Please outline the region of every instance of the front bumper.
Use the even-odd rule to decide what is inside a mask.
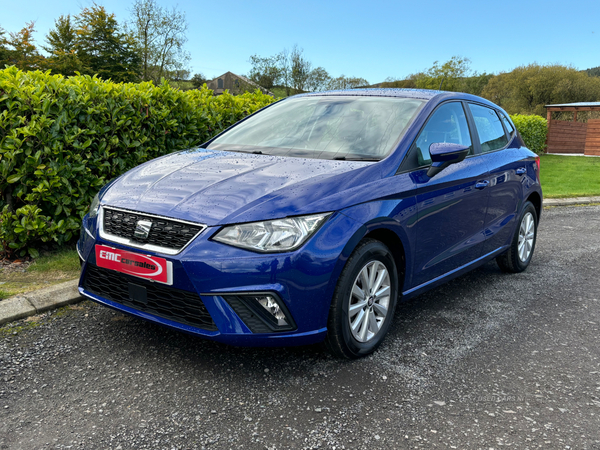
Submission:
[[[273,254],[260,254],[222,244],[209,239],[220,227],[209,227],[183,251],[176,255],[143,253],[164,258],[173,263],[173,290],[191,293],[198,298],[215,325],[196,323],[166,314],[154,305],[149,309],[128,301],[115,301],[108,295],[98,295],[85,280],[96,268],[94,246],[98,244],[140,253],[139,249],[130,248],[101,239],[96,231],[96,220],[85,217],[83,224],[84,230],[78,243],[78,252],[83,260],[79,291],[83,296],[106,306],[146,320],[216,341],[239,346],[284,346],[312,344],[322,341],[326,334],[327,317],[337,278],[345,261],[344,248],[349,239],[360,227],[355,221],[341,214],[334,214],[304,246],[294,252]],[[227,300],[228,295],[254,292],[273,292],[280,300],[296,326],[293,331],[252,332],[250,327],[240,316]],[[135,284],[138,278],[113,272]]]

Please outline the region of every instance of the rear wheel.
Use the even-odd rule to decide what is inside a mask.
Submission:
[[[499,256],[496,260],[501,270],[510,273],[518,273],[524,271],[530,263],[534,251],[537,234],[537,213],[532,203],[528,201],[525,204],[519,219],[519,223],[512,240],[509,250],[505,253]]]
[[[349,258],[339,279],[333,298],[328,321],[328,332],[325,343],[329,350],[336,356],[352,359],[367,355],[376,350],[389,330],[396,306],[398,291],[398,275],[392,254],[384,244],[372,239],[365,239],[358,246]]]

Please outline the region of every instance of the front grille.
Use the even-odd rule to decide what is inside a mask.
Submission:
[[[143,247],[149,245],[171,250],[177,252],[184,248],[192,239],[202,231],[205,227],[199,224],[191,224],[177,220],[159,217],[136,212],[114,209],[107,207],[103,207],[103,233],[107,239],[112,240],[136,247]],[[146,239],[137,238],[134,234],[139,220],[151,221],[152,225]]]
[[[217,331],[217,328],[201,299],[196,293],[181,290],[151,282],[114,271],[98,267],[88,262],[83,283],[83,288],[91,293],[137,310],[209,331]],[[131,286],[145,288],[146,299],[142,300],[134,298],[130,293],[132,292]]]

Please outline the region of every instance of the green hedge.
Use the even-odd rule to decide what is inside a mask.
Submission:
[[[151,83],[129,84],[115,83],[88,76],[65,77],[37,71],[26,72],[10,67],[0,71],[0,255],[37,255],[37,248],[43,242],[65,243],[76,235],[93,196],[108,180],[145,161],[168,153],[197,145],[239,120],[274,101],[272,97],[257,92],[234,96],[226,93],[215,98],[208,88],[183,92],[173,88],[166,82],[157,87]]]
[[[543,153],[546,147],[547,125],[547,120],[537,115],[523,115],[517,114],[510,116],[528,148],[538,154]]]

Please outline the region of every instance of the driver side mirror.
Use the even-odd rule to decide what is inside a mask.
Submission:
[[[431,178],[450,165],[456,163],[463,161],[468,154],[470,149],[469,147],[460,144],[450,143],[434,143],[430,145],[429,150],[432,162],[432,163],[428,170],[427,175]]]

